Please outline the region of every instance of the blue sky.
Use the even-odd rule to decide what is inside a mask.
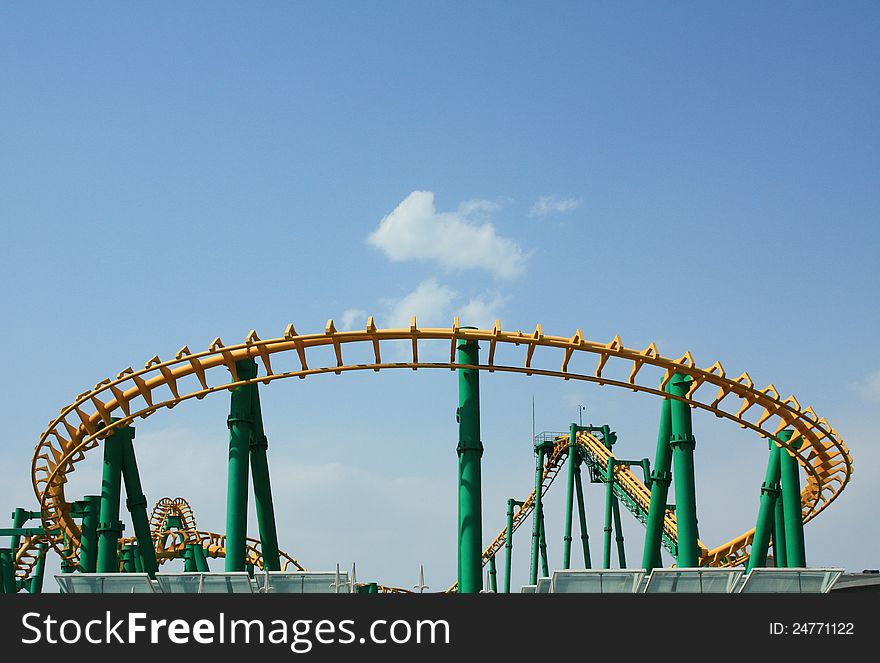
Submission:
[[[5,378],[0,408],[7,432],[0,451],[3,510],[35,505],[29,478],[31,452],[47,421],[80,392],[129,365],[209,344],[216,335],[233,343],[254,327],[263,338],[280,335],[290,321],[302,332],[322,330],[327,319],[359,327],[370,314],[384,327],[416,314],[423,325],[482,324],[500,317],[503,327],[567,335],[582,327],[587,338],[644,347],[654,340],[666,356],[691,351],[701,365],[721,360],[731,374],[747,369],[758,384],[772,383],[829,419],[851,447],[857,473],[840,499],[806,528],[808,563],[858,570],[880,566],[876,523],[880,365],[876,355],[880,181],[879,8],[871,2],[683,3],[429,3],[425,2],[64,4],[5,2],[0,8],[0,206],[5,248],[0,268]],[[424,562],[429,586],[442,589],[455,577],[455,380],[447,371],[323,378],[266,387],[263,398],[282,544],[312,569],[357,563],[362,578],[409,587]],[[625,456],[652,456],[660,405],[651,398],[582,385],[495,374],[483,377],[484,536],[488,542],[503,524],[506,498],[526,495],[531,479],[531,399],[535,397],[538,429],[564,430],[586,403],[589,418],[617,429]],[[179,494],[192,500],[201,528],[223,530],[227,399],[219,396],[138,422],[137,450],[149,502]],[[753,525],[766,454],[762,441],[726,422],[696,415],[698,504],[703,540],[717,545]],[[558,486],[548,506],[551,563],[561,560],[562,491]],[[71,479],[70,496],[96,491],[100,459],[90,457]],[[591,532],[599,555],[601,490],[591,485]],[[625,518],[629,557],[640,559],[642,526]],[[515,548],[514,583],[527,577],[526,534]]]

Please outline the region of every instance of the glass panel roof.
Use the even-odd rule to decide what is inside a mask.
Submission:
[[[837,568],[754,568],[747,574],[739,592],[745,593],[827,593],[842,574],[845,569]]]
[[[697,568],[665,569],[657,568],[652,571],[649,577],[644,592],[650,593],[732,593],[742,575],[742,569],[736,568]]]
[[[524,585],[521,589],[521,593],[536,593],[536,585]]]
[[[536,593],[551,593],[551,578],[547,577],[542,577],[537,579]]]
[[[194,572],[186,572],[182,573],[157,573],[156,578],[163,593],[252,593],[253,589],[247,572],[231,572],[227,573],[219,572],[202,573]]]
[[[551,592],[556,593],[636,593],[646,572],[642,569],[586,569],[584,570],[576,570],[554,571],[551,582]]]
[[[292,572],[270,571],[268,575],[268,593],[350,593],[350,588],[348,572],[339,572],[338,592],[335,572]],[[264,593],[267,580],[267,574],[257,572],[254,579],[260,593]]]
[[[116,593],[155,593],[154,586],[147,573],[122,573],[94,574],[74,573],[57,575],[55,577],[63,593],[89,593],[93,594]]]

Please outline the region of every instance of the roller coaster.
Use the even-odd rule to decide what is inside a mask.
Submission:
[[[603,568],[611,568],[611,531],[618,531],[618,560],[625,567],[620,527],[620,504],[647,527],[642,565],[647,571],[660,565],[660,547],[667,549],[679,567],[766,567],[771,545],[776,566],[806,567],[803,526],[823,511],[841,494],[853,475],[853,462],[848,447],[832,425],[791,395],[784,399],[772,384],[757,389],[747,373],[729,378],[720,361],[701,369],[689,352],[676,359],[662,356],[654,343],[641,350],[624,347],[619,336],[606,343],[588,341],[579,328],[572,337],[545,335],[540,324],[532,333],[503,330],[497,320],[491,330],[461,326],[457,317],[450,328],[419,328],[414,316],[408,328],[379,329],[371,316],[362,330],[339,331],[330,319],[322,333],[300,334],[289,324],[281,337],[263,340],[252,330],[241,344],[226,345],[216,337],[205,351],[193,352],[184,345],[171,360],[153,356],[139,371],[129,367],[81,393],[51,420],[36,445],[30,469],[38,510],[15,509],[12,528],[0,532],[13,538],[11,548],[0,550],[3,592],[40,591],[45,557],[50,550],[60,556],[62,573],[154,572],[169,559],[184,559],[186,571],[206,571],[208,558],[224,558],[226,570],[304,571],[302,564],[278,547],[258,386],[284,379],[362,371],[447,369],[458,373],[459,401],[458,579],[446,591],[466,593],[497,590],[495,556],[505,548],[507,561],[504,591],[510,591],[510,554],[514,532],[532,516],[531,582],[537,580],[539,559],[548,575],[542,498],[568,462],[565,538],[562,567],[570,568],[573,519],[577,501],[585,566],[591,567],[581,482],[581,467],[606,488]],[[480,463],[479,373],[484,371],[551,377],[617,387],[660,397],[661,413],[655,461],[618,459],[613,450],[617,435],[607,426],[571,425],[567,432],[545,434],[535,439],[535,489],[521,501],[508,500],[507,524],[487,547],[483,548]],[[184,498],[162,498],[148,517],[134,454],[132,423],[165,408],[220,392],[231,393],[226,533],[198,530],[190,507]],[[708,411],[766,439],[770,451],[765,482],[754,491],[760,499],[756,526],[711,549],[697,538],[692,409]],[[70,475],[89,452],[103,445],[102,493],[71,501],[64,491]],[[249,470],[252,478],[260,538],[246,535]],[[123,539],[119,510],[123,480],[135,536]],[[354,347],[366,348],[369,361],[347,364],[345,354]],[[388,361],[402,341],[407,345],[407,361]],[[432,350],[448,348],[448,361],[426,361]],[[676,505],[667,504],[668,491],[674,480]],[[496,362],[499,348],[516,360]],[[488,587],[482,576],[487,564],[490,570]],[[38,527],[25,527],[31,518],[40,520]],[[379,585],[381,592],[407,591]]]

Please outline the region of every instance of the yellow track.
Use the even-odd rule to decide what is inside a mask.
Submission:
[[[735,378],[728,377],[720,362],[700,369],[689,352],[677,359],[663,357],[653,343],[642,351],[625,347],[618,336],[606,344],[586,340],[580,329],[571,337],[545,335],[539,324],[533,333],[502,330],[498,321],[492,330],[460,328],[457,317],[450,328],[419,328],[414,317],[408,328],[377,329],[371,317],[363,330],[339,332],[329,320],[323,333],[299,335],[291,324],[282,337],[262,341],[252,330],[244,342],[226,347],[217,337],[205,351],[194,353],[184,346],[173,359],[151,358],[140,371],[126,368],[113,379],[105,379],[82,393],[51,420],[36,446],[32,463],[32,479],[50,545],[73,565],[80,538],[80,528],[71,516],[64,492],[67,475],[110,430],[151,415],[156,410],[245,384],[363,370],[443,368],[456,371],[455,346],[462,339],[480,341],[487,350],[486,363],[465,368],[557,377],[619,387],[683,401],[773,440],[795,457],[807,475],[802,495],[804,523],[813,518],[837,497],[852,477],[853,465],[848,448],[835,429],[809,407],[802,407],[793,395],[783,399],[773,384],[758,390],[746,372]],[[703,563],[714,566],[746,561],[754,531],[749,531],[708,552]],[[383,345],[404,340],[412,347],[412,361],[390,362],[382,359]],[[266,374],[251,380],[238,380],[234,361],[253,357],[262,363]],[[419,360],[420,345],[445,343],[449,349],[449,361],[429,362]],[[676,372],[690,376],[693,383],[684,397],[667,395],[662,389]],[[375,360],[358,364],[346,364],[343,351],[353,343],[369,347]],[[498,345],[521,348],[519,363],[501,364],[494,362]],[[630,372],[627,380],[602,376],[609,362],[621,364]],[[336,362],[315,365],[313,348],[332,348]],[[299,367],[294,370],[275,373],[271,362],[281,357],[291,357]],[[638,378],[645,365],[662,371],[659,385]],[[573,357],[577,364],[592,355],[595,367],[587,374],[570,370]],[[535,357],[559,361],[559,369],[535,367],[532,363]],[[788,427],[795,430],[790,442],[780,441],[777,434]],[[791,445],[803,442],[798,450]],[[69,550],[63,544],[67,535]]]

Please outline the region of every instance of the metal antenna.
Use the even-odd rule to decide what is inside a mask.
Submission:
[[[430,587],[425,584],[424,569],[423,564],[420,564],[420,567],[418,584],[412,587],[420,593],[420,594],[424,593],[425,588],[426,589]]]

